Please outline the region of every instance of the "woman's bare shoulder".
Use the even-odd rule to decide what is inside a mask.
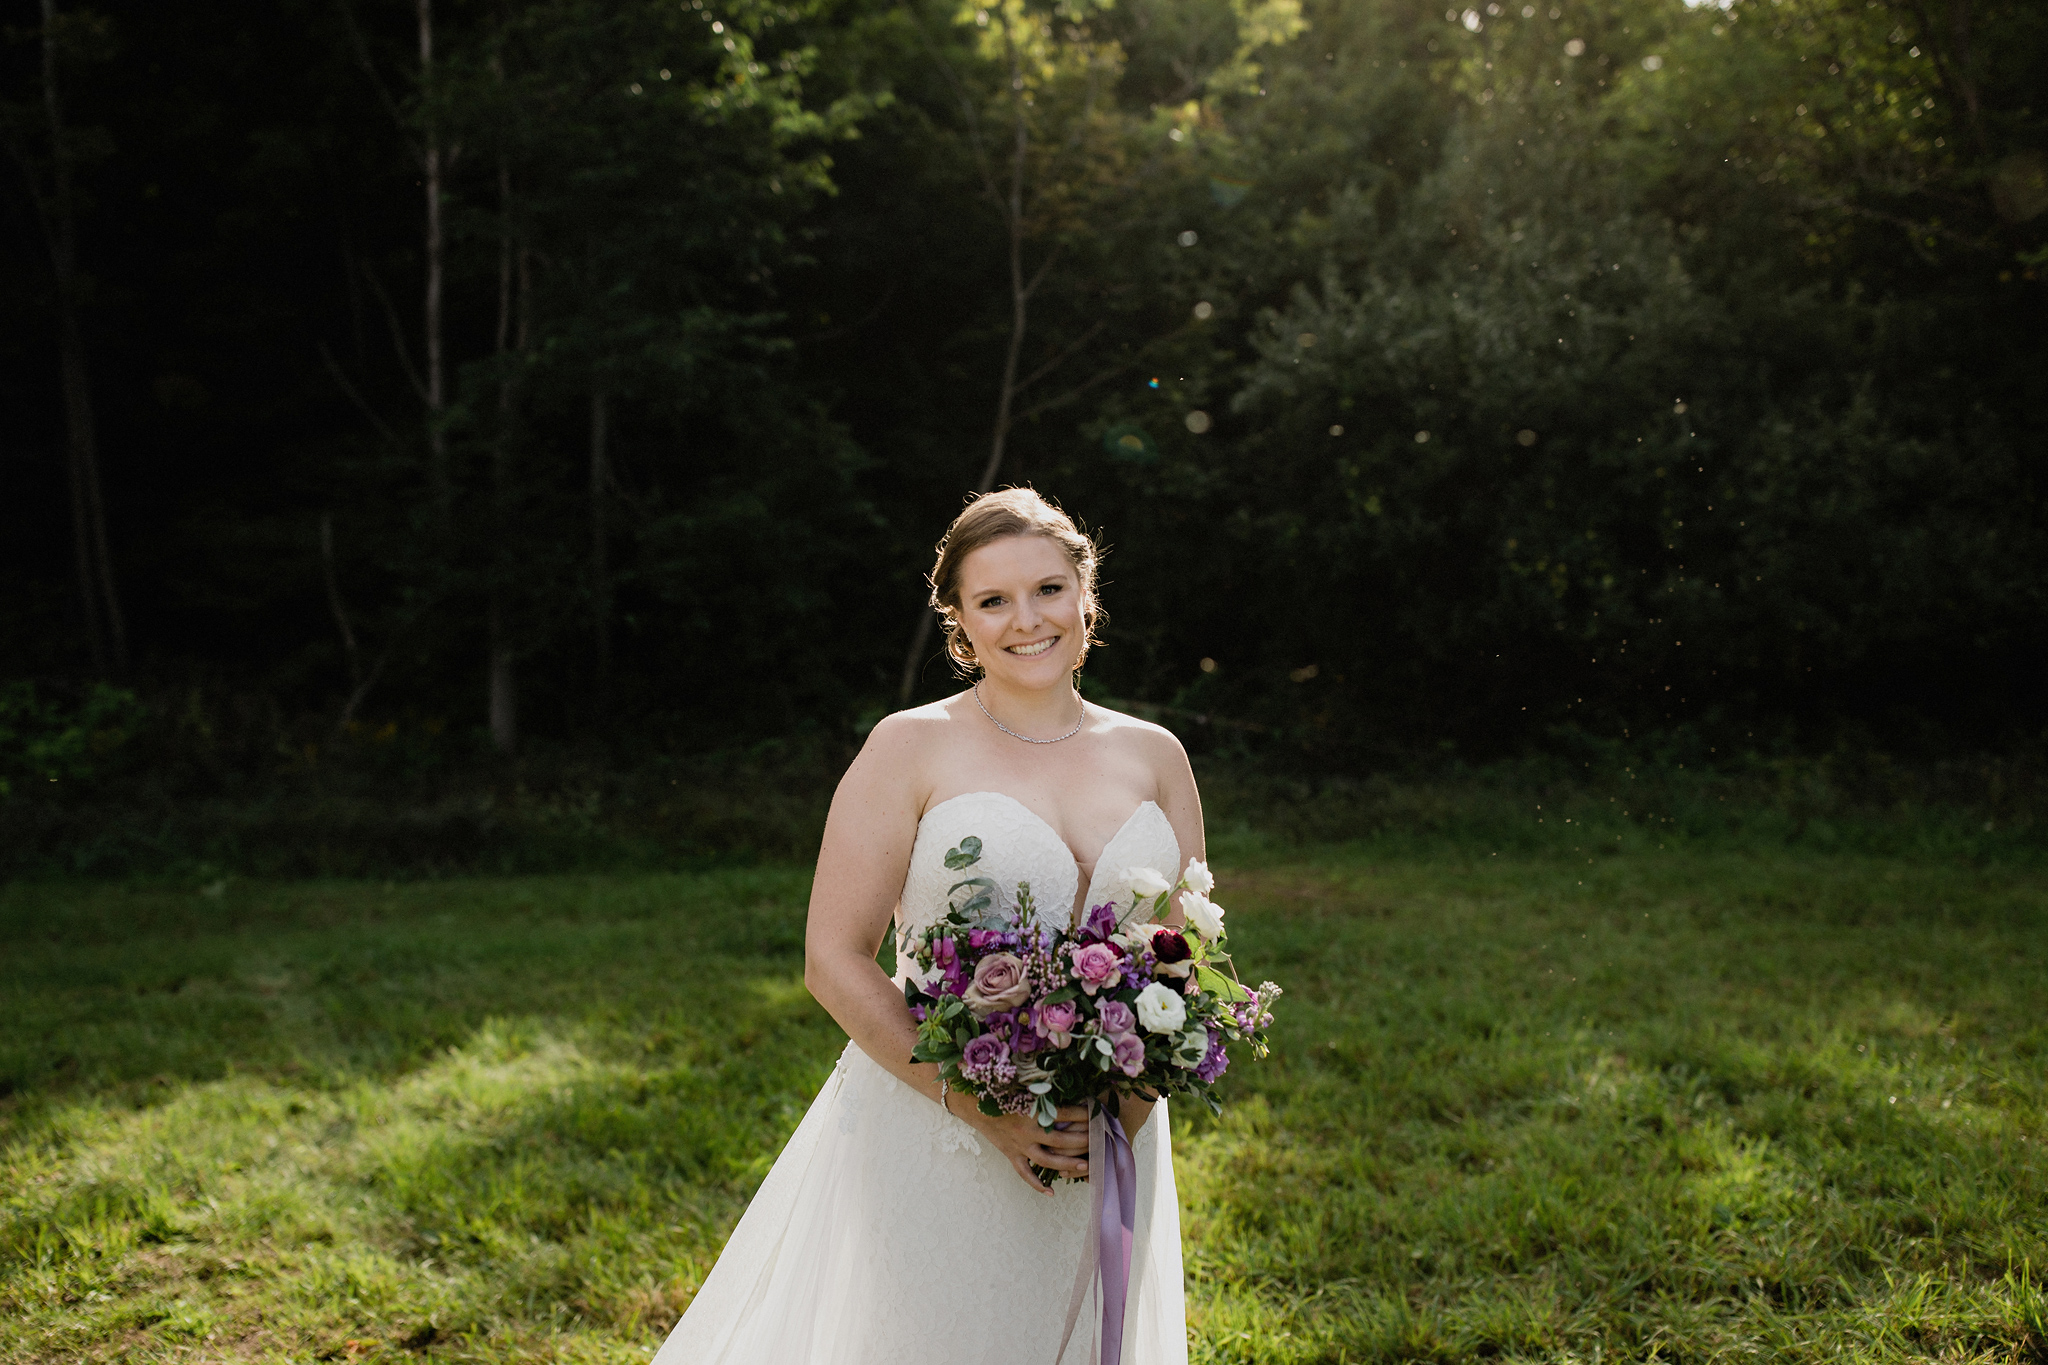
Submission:
[[[1095,726],[1115,733],[1119,741],[1154,747],[1169,747],[1177,753],[1180,749],[1180,742],[1171,731],[1158,724],[1092,701],[1088,705]]]
[[[863,781],[916,787],[925,780],[933,758],[958,724],[954,709],[955,697],[889,714],[874,726],[847,776],[858,776]]]
[[[1165,781],[1188,771],[1189,765],[1184,748],[1176,735],[1161,725],[1094,703],[1089,703],[1096,716],[1096,724],[1120,747],[1140,758]]]

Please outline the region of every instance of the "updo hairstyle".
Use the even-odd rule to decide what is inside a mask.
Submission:
[[[947,652],[961,675],[970,678],[981,668],[959,619],[962,564],[973,551],[996,541],[1019,535],[1043,536],[1055,542],[1076,569],[1082,601],[1083,642],[1075,669],[1084,664],[1089,647],[1098,643],[1094,629],[1105,617],[1097,595],[1098,548],[1068,515],[1033,489],[1012,487],[973,498],[961,512],[938,544],[936,561],[930,576],[930,603],[942,620]]]

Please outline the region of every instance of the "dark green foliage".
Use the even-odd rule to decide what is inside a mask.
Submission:
[[[1109,540],[1108,632],[1088,684],[1284,769],[1335,774],[1618,744],[1627,755],[1897,751],[1917,763],[2039,744],[2047,596],[2039,430],[2047,28],[2038,5],[1953,0],[1966,25],[1885,0],[1616,0],[1443,9],[1403,0],[1262,5],[1128,0],[1050,30],[1066,73],[1047,84],[1024,214],[1035,293],[1004,474],[1059,495]],[[933,539],[983,465],[1012,317],[1003,217],[989,199],[1001,73],[954,6],[855,1],[442,4],[433,67],[420,67],[413,5],[231,4],[199,27],[155,6],[60,7],[82,227],[82,296],[114,532],[144,705],[165,716],[243,706],[266,732],[180,796],[248,795],[370,733],[446,736],[407,751],[451,789],[478,782],[490,658],[501,656],[527,752],[604,765],[795,737],[834,752],[889,703]],[[72,586],[47,274],[26,202],[2,220],[0,369],[10,490],[0,525],[0,675],[76,684],[88,670]],[[426,403],[422,154],[444,151],[444,397]],[[11,154],[43,176],[36,32],[6,45],[0,113]]]

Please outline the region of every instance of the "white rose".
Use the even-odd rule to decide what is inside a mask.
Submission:
[[[1131,893],[1142,900],[1156,898],[1172,889],[1163,876],[1156,870],[1149,867],[1138,866],[1128,870],[1126,884]]]
[[[1186,1021],[1186,1005],[1180,994],[1162,983],[1155,981],[1138,994],[1135,1004],[1136,1013],[1143,1027],[1153,1033],[1167,1034],[1178,1031]]]
[[[1181,901],[1183,911],[1190,925],[1205,939],[1212,941],[1220,937],[1223,931],[1224,910],[1199,892],[1190,890],[1183,894]]]
[[[1206,1058],[1210,1044],[1210,1034],[1208,1029],[1199,1025],[1189,1029],[1176,1040],[1172,1055],[1173,1064],[1184,1069],[1195,1069]]]
[[[1213,875],[1205,862],[1199,859],[1190,859],[1184,874],[1184,883],[1194,891],[1204,896],[1208,895],[1213,891],[1215,883]]]

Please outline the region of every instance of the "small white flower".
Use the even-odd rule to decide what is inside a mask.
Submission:
[[[1208,895],[1214,890],[1215,880],[1207,864],[1199,859],[1190,859],[1184,874],[1184,883],[1194,891],[1204,896]]]
[[[1184,1069],[1192,1069],[1200,1065],[1206,1056],[1210,1045],[1210,1035],[1208,1029],[1199,1025],[1189,1029],[1177,1039],[1173,1050],[1172,1059],[1175,1065]]]
[[[1162,983],[1155,981],[1138,994],[1135,1007],[1140,1023],[1150,1032],[1164,1034],[1177,1032],[1186,1021],[1186,1005],[1180,994]]]
[[[1172,889],[1161,873],[1150,867],[1137,866],[1130,868],[1126,875],[1126,884],[1130,892],[1140,899],[1152,899]]]
[[[1182,895],[1181,905],[1190,926],[1205,939],[1213,941],[1222,935],[1225,910],[1200,893],[1191,889]]]

